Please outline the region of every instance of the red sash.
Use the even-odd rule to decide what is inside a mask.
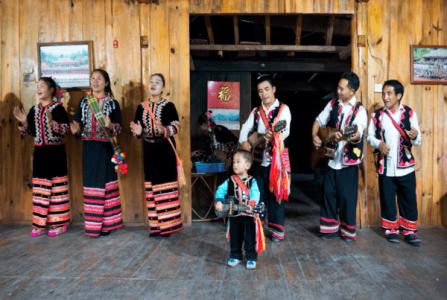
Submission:
[[[186,179],[182,162],[170,137],[165,138],[167,139],[167,140],[170,144],[173,150],[176,157],[177,172],[178,182],[179,187],[182,187],[186,185]],[[154,114],[150,108],[147,102],[143,102],[143,106],[145,107],[149,114],[152,121],[153,121],[154,125],[158,122],[157,121]]]
[[[388,110],[384,110],[384,112],[390,119],[395,128],[397,129],[400,134],[405,140],[406,142],[411,143],[410,137],[407,134],[397,123],[393,118]]]

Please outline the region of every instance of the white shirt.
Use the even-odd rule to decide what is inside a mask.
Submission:
[[[253,109],[248,118],[244,124],[243,124],[240,132],[239,141],[242,144],[248,140],[248,136],[253,127],[255,115],[254,117],[254,111]],[[291,115],[289,107],[286,104],[280,115],[277,116],[278,120],[286,120],[286,126],[283,131],[281,131],[284,140],[289,136],[290,132]],[[280,102],[276,98],[272,105],[267,110],[262,103],[262,106],[268,118],[269,113],[275,109],[280,106]],[[265,167],[269,166],[271,162],[271,158],[265,150],[263,154],[263,159],[261,165]],[[257,127],[257,132],[260,134],[266,134],[266,128],[264,123],[260,118]]]
[[[390,148],[389,155],[386,156],[386,176],[393,177],[401,177],[414,172],[414,166],[406,168],[398,168],[398,152],[400,141],[400,134],[393,124],[388,115],[383,114],[379,117],[384,131],[385,142]],[[378,149],[381,141],[375,137],[375,132],[376,128],[372,118],[368,128],[368,134],[367,141],[374,149]],[[410,119],[411,128],[417,129],[418,133],[416,139],[410,141],[412,144],[417,146],[421,145],[421,135],[416,112],[413,109],[413,114]],[[401,103],[395,113],[393,113],[387,109],[395,121],[399,124],[401,119],[401,115],[404,111],[404,107]]]
[[[338,103],[342,105],[342,111],[338,117],[338,121],[340,122],[340,119],[343,115],[343,120],[341,120],[341,129],[344,129],[346,125],[347,119],[352,113],[357,101],[355,96],[346,103],[339,99]],[[343,149],[347,142],[348,141],[343,140],[338,143],[338,146],[336,150],[334,159],[329,160],[328,166],[335,170],[339,170],[343,168],[348,167],[343,164]],[[358,111],[354,120],[352,124],[357,126],[361,138],[367,125],[367,115],[366,111],[362,105]],[[321,128],[325,128],[330,118],[330,113],[332,109],[331,102],[329,102],[321,113],[317,116],[316,120],[319,124]],[[338,108],[337,107],[337,103],[334,104],[334,109]]]

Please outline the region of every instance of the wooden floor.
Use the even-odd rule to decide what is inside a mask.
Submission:
[[[278,300],[287,299],[447,299],[447,228],[426,228],[419,231],[424,244],[418,249],[403,243],[396,245],[386,242],[377,229],[364,229],[360,231],[358,241],[350,245],[341,240],[323,241],[317,236],[318,206],[303,200],[300,205],[292,203],[287,208],[287,239],[279,244],[267,243],[268,249],[259,259],[257,271],[246,271],[242,265],[232,269],[225,266],[228,250],[228,244],[225,239],[225,226],[222,222],[196,223],[168,239],[156,240],[148,238],[146,227],[128,227],[107,237],[96,239],[83,236],[82,227],[71,226],[67,234],[54,238],[45,236],[34,238],[29,237],[30,226],[0,226],[0,299],[58,299],[62,298],[83,299],[270,299]]]

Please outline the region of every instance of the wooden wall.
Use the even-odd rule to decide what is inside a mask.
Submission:
[[[212,13],[225,14],[278,14],[290,13],[335,14],[354,14],[354,0],[190,0],[190,10],[191,14],[208,14]]]
[[[28,222],[31,217],[30,184],[31,140],[20,138],[16,130],[17,125],[10,115],[13,105],[22,102],[28,109],[33,103],[34,83],[24,81],[29,75],[36,79],[37,65],[36,42],[94,40],[95,66],[106,68],[112,76],[114,90],[123,107],[125,124],[131,120],[135,108],[142,98],[142,86],[147,85],[149,73],[162,72],[168,76],[167,91],[180,112],[182,130],[178,140],[180,153],[185,163],[185,170],[189,170],[189,26],[188,11],[192,14],[239,14],[288,13],[353,14],[353,68],[361,77],[360,97],[370,110],[382,101],[380,93],[374,93],[374,85],[392,77],[401,80],[406,86],[404,102],[415,108],[419,114],[423,137],[423,146],[416,150],[418,187],[417,188],[420,223],[426,225],[447,224],[447,86],[423,85],[410,85],[410,78],[409,44],[447,44],[447,0],[398,0],[394,1],[380,0],[361,1],[347,0],[308,0],[304,1],[284,0],[160,0],[158,4],[142,4],[129,0],[62,0],[58,1],[30,0],[1,0],[0,5],[0,34],[1,38],[0,57],[0,146],[0,220],[7,223]],[[126,223],[139,223],[144,221],[141,147],[137,141],[130,139],[127,131],[122,136],[123,143],[128,154],[131,173],[121,180],[124,216]],[[358,217],[361,225],[374,225],[379,223],[379,203],[376,176],[372,167],[372,156],[369,150],[361,175]],[[81,210],[81,142],[70,137],[67,142],[74,218],[78,221]],[[182,190],[184,221],[190,222],[190,189]],[[149,48],[140,48],[140,35],[148,36]],[[69,107],[74,107],[81,95],[73,92]],[[112,48],[113,39],[119,39],[120,48]]]
[[[35,80],[37,76],[37,42],[93,40],[95,66],[106,69],[111,76],[113,90],[122,107],[124,126],[121,142],[127,154],[130,172],[120,180],[124,222],[129,223],[145,223],[145,213],[141,141],[130,137],[128,125],[133,118],[137,106],[143,98],[143,94],[147,87],[150,73],[161,72],[167,77],[166,95],[175,103],[181,119],[181,131],[177,139],[179,152],[184,161],[189,179],[190,162],[189,113],[189,0],[161,1],[157,4],[140,4],[136,1],[114,0],[61,0],[55,1],[33,0],[2,0],[0,4],[1,67],[0,94],[1,103],[0,162],[1,177],[0,184],[0,220],[6,223],[29,222],[31,218],[31,191],[30,187],[31,171],[32,142],[30,138],[21,139],[17,131],[17,124],[11,115],[12,107],[21,101],[27,110],[35,103]],[[67,144],[73,219],[79,222],[82,209],[82,146],[79,140],[69,136]],[[181,191],[181,196],[184,222],[189,223],[191,219],[190,190],[189,186]],[[73,109],[79,102],[82,92],[72,92],[68,109]],[[148,36],[149,48],[140,48],[140,36]],[[113,40],[118,40],[119,48],[113,48]],[[23,81],[27,75],[31,82]]]
[[[416,147],[415,151],[417,162],[417,193],[419,213],[419,222],[426,225],[447,224],[447,90],[447,85],[410,85],[410,44],[437,45],[447,45],[447,0],[419,0],[405,1],[371,0],[367,3],[358,4],[358,15],[363,17],[357,21],[358,35],[366,34],[367,38],[365,47],[359,47],[358,52],[359,59],[357,65],[363,81],[362,92],[362,98],[372,112],[375,104],[382,105],[381,93],[374,93],[374,83],[381,83],[387,79],[397,79],[403,83],[406,89],[402,101],[417,110],[422,133],[422,147]],[[366,203],[364,203],[366,224],[377,224],[380,211],[376,176],[373,172],[372,156],[370,150],[366,166]]]

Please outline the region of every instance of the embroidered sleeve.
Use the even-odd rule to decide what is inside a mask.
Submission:
[[[112,135],[116,136],[117,135],[121,132],[122,122],[122,116],[120,106],[118,102],[119,101],[113,100],[112,110],[110,114],[110,119],[112,124],[111,129],[111,131]]]
[[[73,116],[73,120],[79,123],[82,123],[82,107],[83,99],[81,99],[81,101],[79,103],[78,107],[77,107],[75,115]]]
[[[361,106],[353,122],[353,123],[357,125],[359,133],[360,133],[360,137],[363,137],[363,134],[367,126],[367,114],[366,109],[362,106]]]
[[[63,106],[62,105],[58,105],[51,111],[52,115],[53,121],[51,125],[51,130],[55,133],[62,135],[64,135],[68,132],[69,128],[69,123],[68,116]]]
[[[215,197],[216,201],[223,202],[225,202],[225,198],[228,192],[228,179],[226,179],[222,184],[218,186]]]
[[[28,113],[27,118],[27,125],[26,132],[25,132],[21,134],[26,134],[26,133],[34,137],[36,135],[35,118],[35,106],[33,106]],[[22,123],[21,125],[23,125]]]
[[[164,137],[171,137],[178,133],[179,129],[179,120],[177,111],[174,104],[170,102],[165,106],[165,107],[163,111],[162,122],[162,123],[164,127],[164,131],[163,133]]]
[[[377,113],[373,113],[371,117],[370,123],[368,129],[367,141],[374,149],[378,149],[380,144],[381,140],[377,139],[376,136],[376,125],[375,123],[377,122],[375,114]]]
[[[290,110],[288,106],[285,106],[282,112],[281,111],[281,116],[279,116],[279,120],[285,120],[286,122],[286,126],[282,131],[281,130],[283,139],[286,139],[290,134],[291,115],[291,114]]]

